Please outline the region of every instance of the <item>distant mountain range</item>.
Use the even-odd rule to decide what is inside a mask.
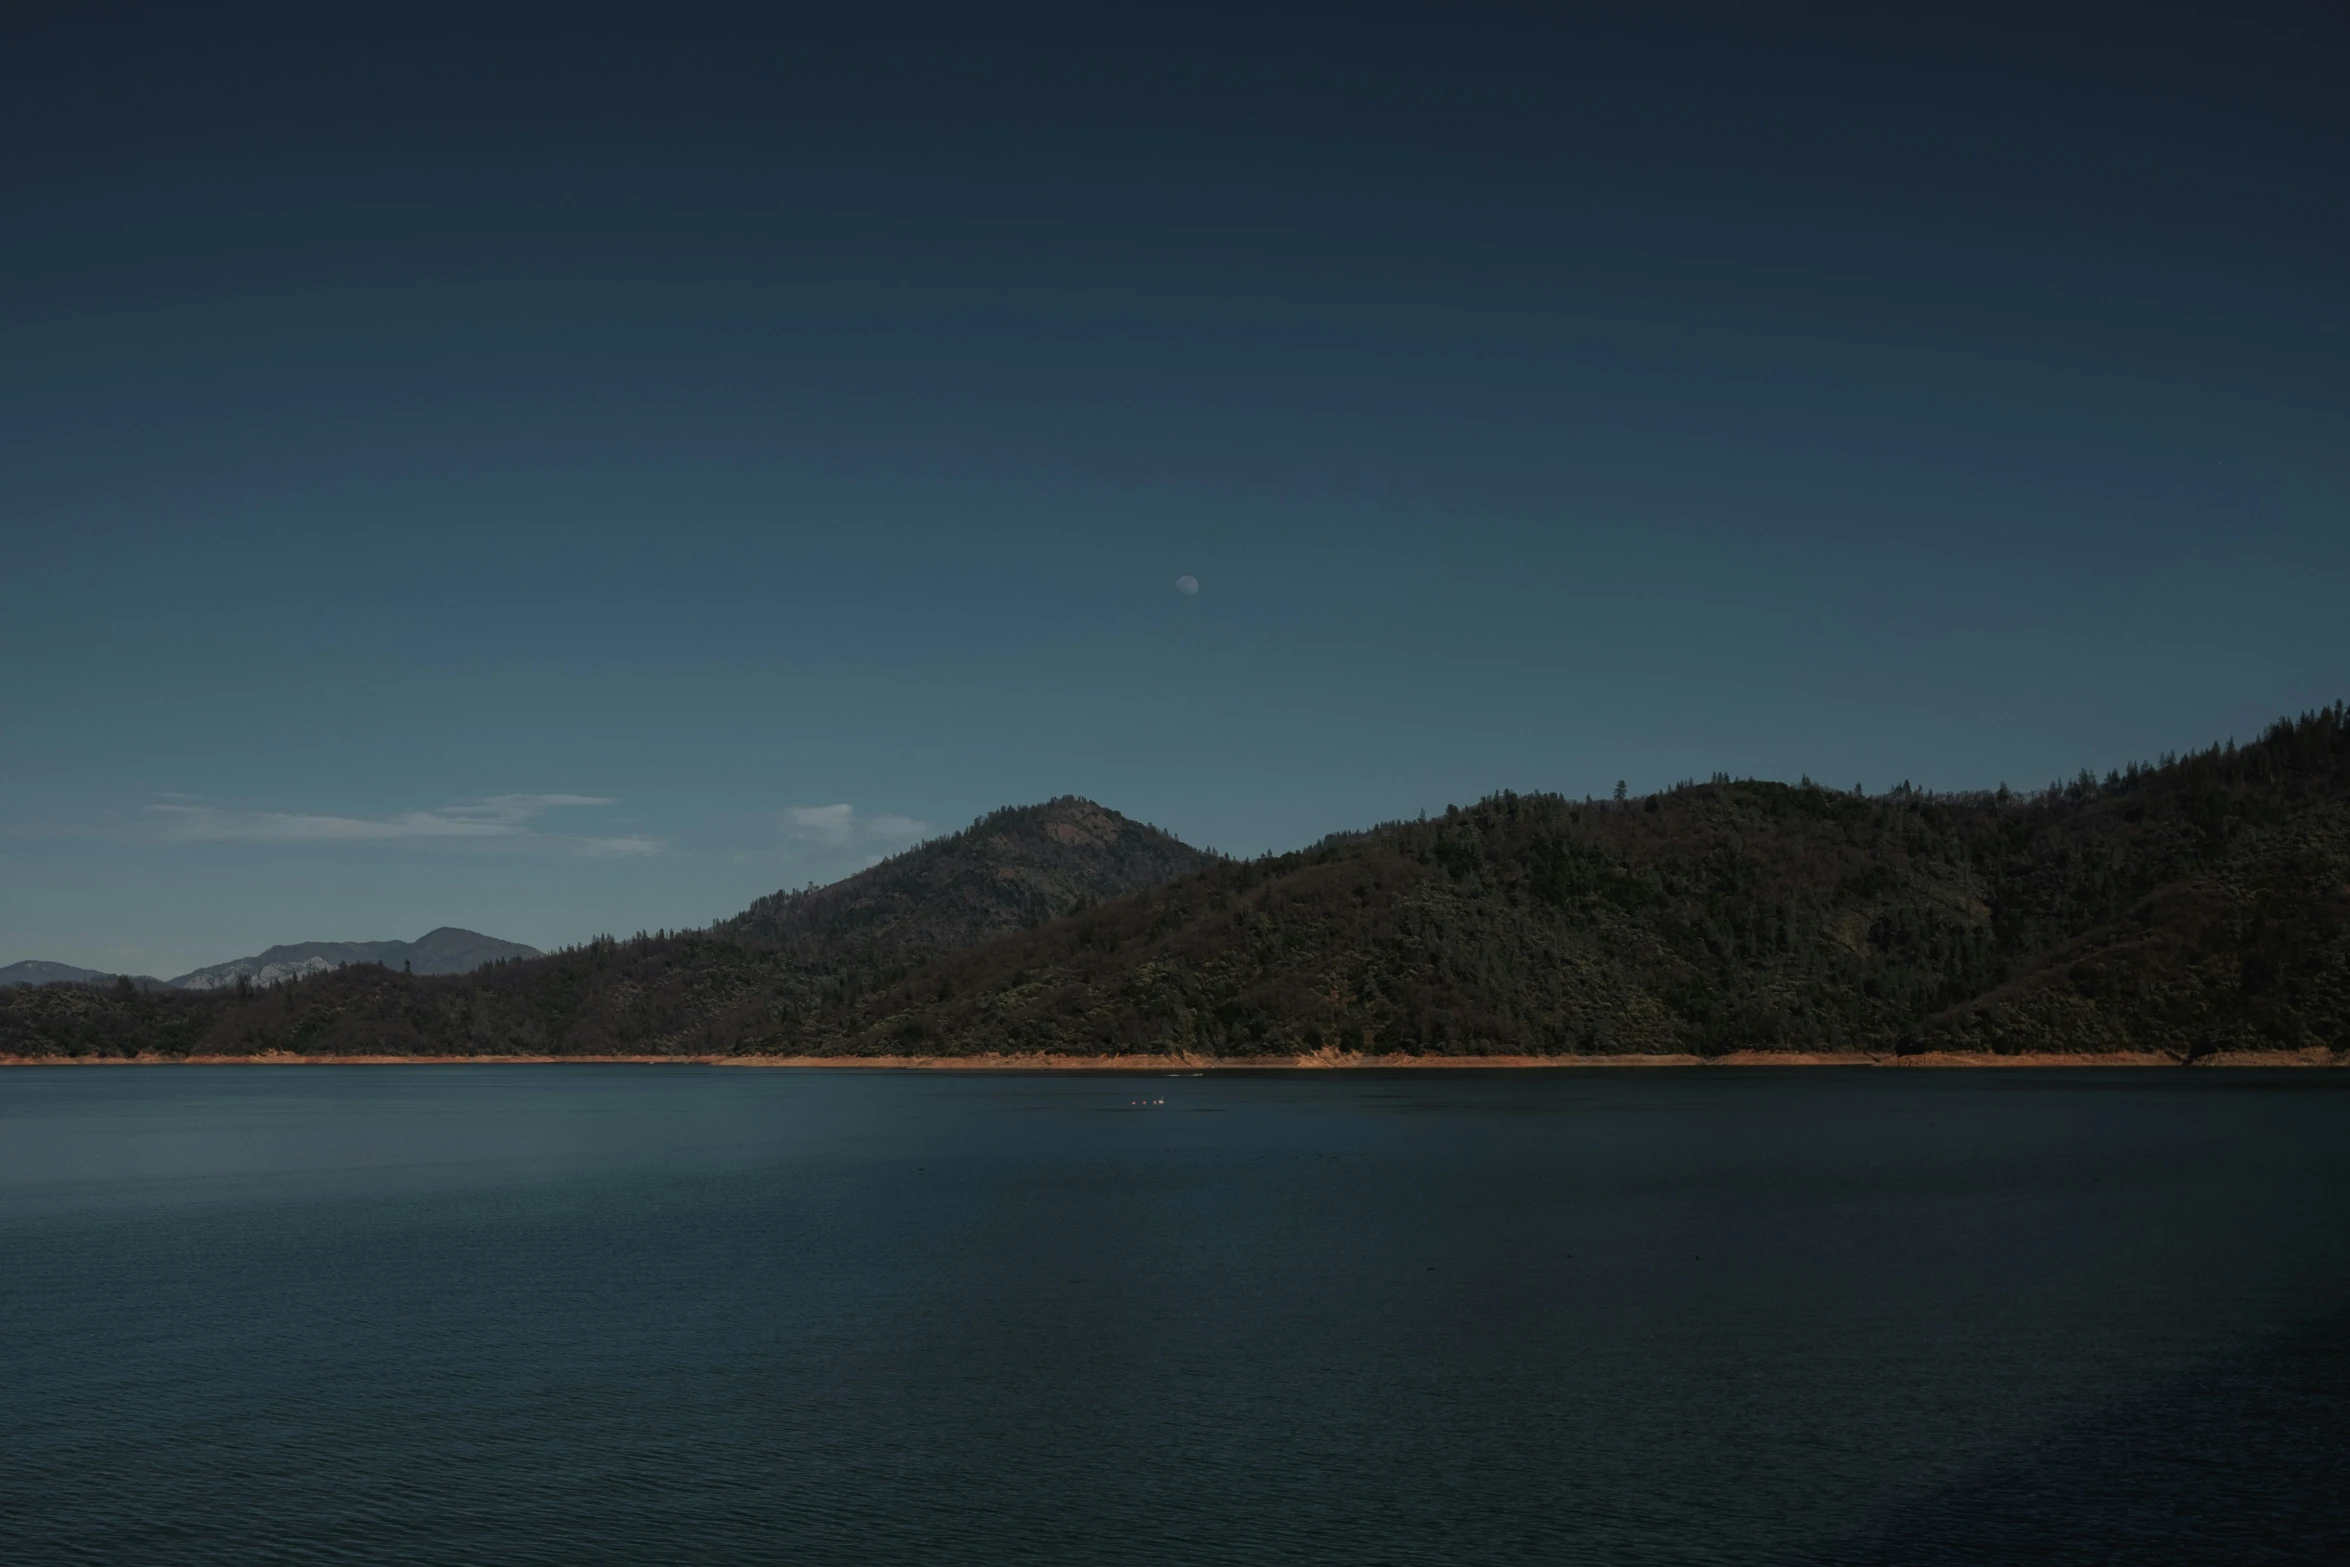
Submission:
[[[190,990],[232,989],[241,976],[260,986],[356,964],[375,964],[425,975],[464,974],[493,961],[543,956],[538,949],[455,927],[439,927],[414,941],[316,942],[274,946],[257,955],[199,969],[169,981],[173,987]]]
[[[1164,1053],[1242,1060],[1357,1052],[1456,1056],[1780,1052],[2162,1052],[2187,1061],[2248,1050],[2350,1055],[2350,709],[2338,704],[2229,745],[2023,794],[1847,791],[1727,777],[1609,802],[1506,793],[1440,815],[1344,833],[1288,855],[1232,862],[1076,797],[998,812],[830,887],[773,896],[710,928],[614,940],[440,978],[346,965],[257,997],[54,986],[0,992],[0,1054],[781,1054]]]
[[[0,967],[0,987],[40,985],[62,983],[91,984],[110,984],[122,976],[44,960],[27,960]],[[151,988],[160,987],[165,983],[148,976],[128,976],[136,986]]]
[[[462,974],[494,961],[542,956],[538,949],[454,927],[440,927],[415,941],[315,942],[273,946],[262,953],[195,970],[166,982],[143,976],[129,976],[136,987],[202,991],[234,988],[241,977],[259,987],[356,964],[374,964],[426,975]],[[30,960],[0,968],[0,987],[63,983],[109,985],[122,976],[60,963]]]

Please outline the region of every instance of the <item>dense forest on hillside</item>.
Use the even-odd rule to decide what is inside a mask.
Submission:
[[[1047,816],[958,858],[901,867],[893,880],[773,898],[709,931],[614,942],[444,980],[351,969],[207,1009],[191,998],[53,986],[0,998],[0,1051],[224,1051],[908,1053],[1178,1051],[1233,1057],[1344,1051],[1467,1054],[1785,1050],[2171,1051],[2183,1059],[2236,1049],[2350,1048],[2350,718],[2339,704],[2235,744],[2030,794],[1879,794],[1720,778],[1637,799],[1596,802],[1515,793],[1252,862],[1214,861],[1082,801],[1027,809],[1100,813],[1050,834]],[[1088,883],[1073,866],[1116,865]]]
[[[766,953],[831,969],[881,967],[973,945],[1068,913],[1075,907],[1157,885],[1203,868],[1215,858],[1163,832],[1073,796],[1040,805],[999,809],[959,834],[896,857],[871,871],[823,887],[775,893],[714,928],[718,935]]]
[[[1854,795],[1812,786],[1718,780],[1619,804],[1503,794],[1432,820],[1392,824],[1268,861],[1233,865],[945,959],[825,1019],[822,1048],[846,1050],[1193,1050],[1218,1056],[1339,1050],[1437,1053],[1724,1052],[1736,1049],[2033,1051],[2285,1049],[2350,1046],[2350,739],[2340,707],[2276,727],[2260,741],[2021,796]]]

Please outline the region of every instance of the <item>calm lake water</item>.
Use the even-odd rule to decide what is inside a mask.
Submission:
[[[1538,1075],[1030,1076],[480,1067],[0,1070],[0,1557],[11,1563],[1667,1563],[2320,1562],[2350,1551],[2341,1459],[2350,1441],[2350,1079],[2320,1073],[1657,1071]]]

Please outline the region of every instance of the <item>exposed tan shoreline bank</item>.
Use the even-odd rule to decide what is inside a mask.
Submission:
[[[1222,1058],[1193,1055],[1078,1055],[1048,1054],[947,1056],[479,1055],[305,1055],[289,1054],[106,1057],[0,1056],[0,1066],[115,1066],[200,1065],[233,1066],[554,1064],[643,1064],[850,1070],[1198,1072],[1260,1070],[1549,1070],[1676,1067],[1782,1067],[1995,1068],[2174,1067],[2189,1064],[2168,1052],[2072,1054],[2050,1052],[2007,1055],[1945,1052],[1891,1055],[1743,1051],[1715,1057],[1688,1055],[1452,1056],[1363,1056],[1324,1051],[1307,1055],[1260,1058]],[[2195,1067],[2350,1067],[2350,1053],[2315,1048],[2302,1051],[2221,1052],[2196,1059]]]

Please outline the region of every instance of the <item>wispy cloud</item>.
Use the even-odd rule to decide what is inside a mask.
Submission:
[[[927,836],[932,830],[928,823],[901,815],[860,816],[849,803],[788,807],[785,814],[786,825],[794,836],[810,841],[838,847],[906,844]]]
[[[430,809],[401,812],[381,817],[263,811],[241,811],[200,804],[156,803],[147,809],[165,839],[178,842],[332,843],[472,839],[529,840],[550,849],[602,857],[660,853],[662,841],[645,836],[597,837],[544,832],[533,824],[549,810],[613,805],[618,802],[606,797],[551,793],[502,795]]]
[[[590,857],[626,857],[659,854],[664,846],[663,841],[656,838],[636,836],[617,837],[589,837],[575,840],[577,852]]]
[[[843,803],[833,805],[813,807],[788,807],[785,813],[786,820],[796,835],[807,839],[845,845],[851,841],[855,825],[853,806]]]

